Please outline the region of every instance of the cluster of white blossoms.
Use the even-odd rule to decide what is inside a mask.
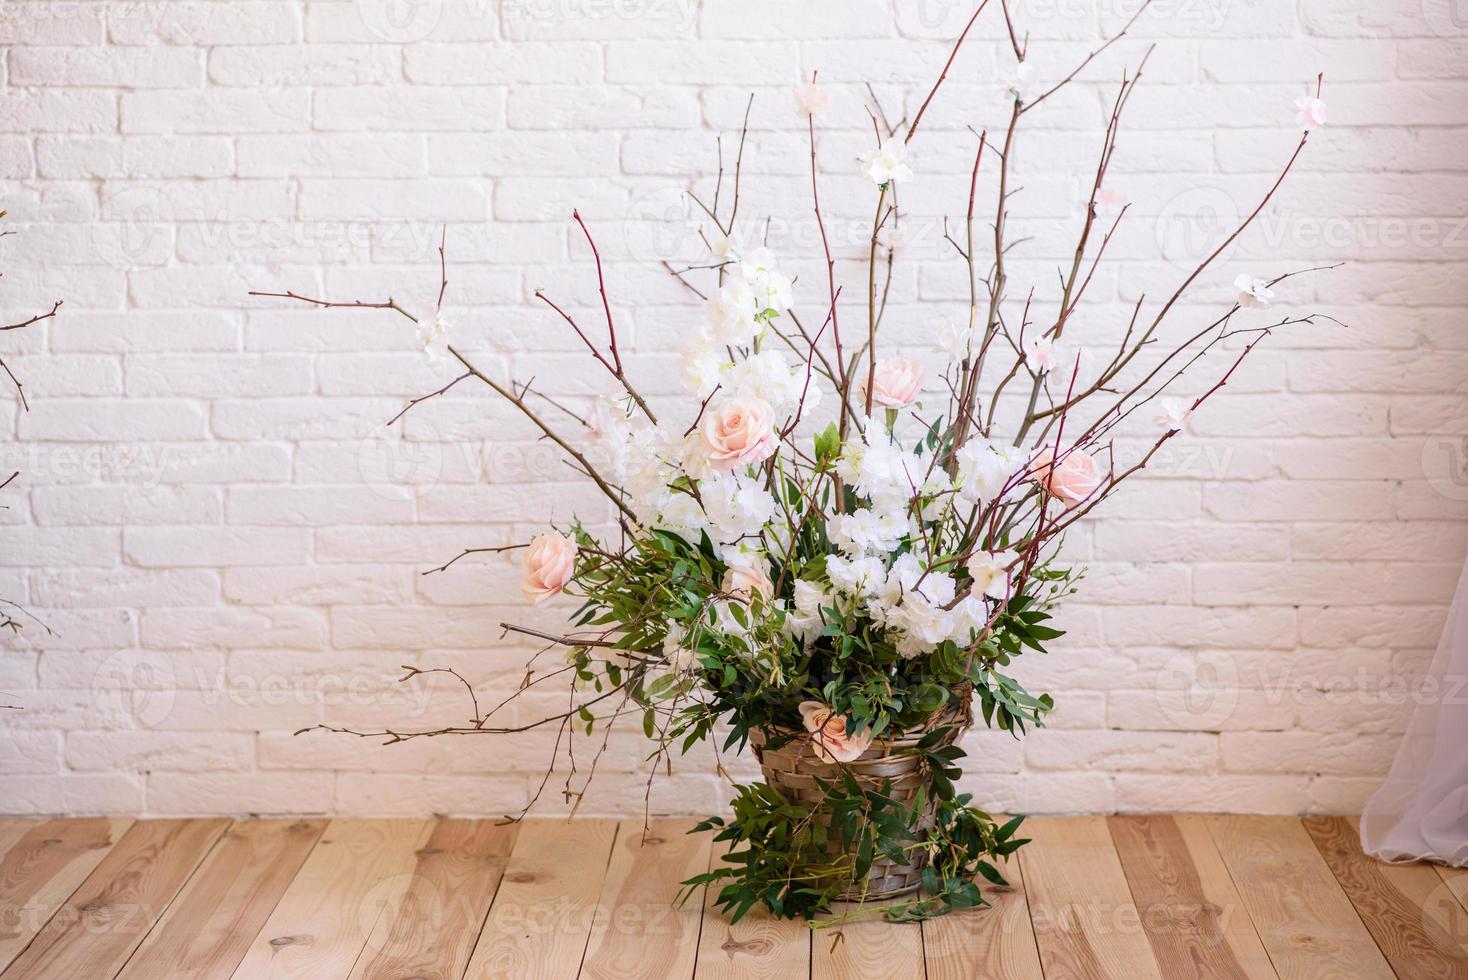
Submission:
[[[707,324],[691,332],[682,354],[680,373],[684,389],[701,400],[706,399],[717,389],[728,395],[750,397],[764,401],[777,413],[791,413],[804,397],[807,408],[813,408],[820,398],[820,386],[809,383],[809,371],[804,363],[794,364],[778,350],[758,349],[757,341],[765,335],[769,322],[792,303],[792,280],[778,270],[773,253],[763,246],[741,256],[733,246],[726,243],[716,252],[724,261],[725,280],[717,295],[709,302]]]
[[[828,518],[825,530],[837,552],[826,557],[825,570],[829,586],[799,579],[794,584],[794,598],[786,610],[786,625],[792,634],[807,642],[820,635],[824,622],[823,609],[835,609],[840,614],[859,611],[894,633],[900,655],[913,658],[948,640],[966,645],[989,618],[992,603],[1007,600],[1011,571],[1019,560],[1013,553],[977,553],[966,563],[975,586],[959,599],[958,583],[952,574],[929,567],[924,561],[923,534],[911,512],[914,499],[929,507],[947,507],[955,498],[967,502],[991,501],[1014,492],[1028,464],[1018,449],[973,439],[959,454],[959,479],[954,480],[924,452],[904,450],[883,426],[869,419],[860,434],[847,442],[837,462],[837,471],[848,487],[869,500],[871,505]],[[910,549],[891,559],[905,544]]]

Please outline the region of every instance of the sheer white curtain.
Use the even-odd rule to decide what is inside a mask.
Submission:
[[[1360,822],[1363,849],[1389,862],[1429,860],[1468,867],[1468,563],[1465,566],[1427,681],[1419,690],[1424,692],[1386,780],[1367,805]]]

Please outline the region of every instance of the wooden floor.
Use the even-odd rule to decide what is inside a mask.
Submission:
[[[708,835],[686,836],[690,821],[656,821],[644,842],[641,821],[530,822],[517,827],[465,820],[0,820],[0,979],[188,978],[406,980],[413,978],[843,978],[1244,978],[1468,978],[1468,872],[1423,865],[1385,866],[1361,855],[1354,820],[1162,815],[1033,819],[1024,826],[1033,841],[1006,870],[1013,887],[990,890],[993,907],[910,926],[867,922],[837,932],[752,915],[735,927],[696,900],[679,909],[672,904],[681,880],[707,868],[713,856]]]

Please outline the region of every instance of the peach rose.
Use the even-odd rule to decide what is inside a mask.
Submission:
[[[852,762],[861,756],[868,748],[872,738],[870,728],[858,736],[847,736],[845,718],[835,714],[829,706],[813,701],[805,701],[800,704],[799,709],[806,730],[812,733],[812,745],[818,757],[827,762]]]
[[[763,462],[775,453],[778,447],[778,439],[774,430],[773,409],[764,399],[752,397],[736,397],[725,401],[704,416],[700,429],[702,447],[713,470],[733,471],[741,466]]]
[[[756,593],[767,600],[773,595],[773,584],[762,566],[750,564],[731,564],[726,571],[721,587],[722,591],[730,595],[743,597],[747,602]]]
[[[877,363],[872,388],[872,403],[888,408],[900,408],[911,404],[918,398],[925,376],[925,369],[916,362],[902,358],[893,358]],[[861,388],[866,389],[864,380]]]
[[[1073,449],[1067,452],[1058,465],[1053,465],[1054,451],[1047,447],[1033,457],[1030,464],[1033,478],[1049,493],[1069,505],[1073,505],[1089,498],[1101,485],[1103,478],[1095,459],[1079,449]]]
[[[522,569],[522,588],[526,598],[534,604],[538,604],[560,593],[573,577],[578,547],[570,540],[557,532],[550,532],[534,539],[524,557]]]

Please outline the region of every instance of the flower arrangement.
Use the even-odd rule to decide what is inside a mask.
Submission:
[[[1024,122],[1126,31],[1122,30],[1047,89],[1029,81],[1028,47],[1001,3],[1016,72],[1003,88],[1003,140],[976,132],[969,195],[952,249],[969,274],[969,319],[943,332],[950,363],[937,378],[885,342],[880,267],[895,257],[884,237],[899,218],[898,190],[918,179],[908,152],[968,32],[986,5],[981,2],[912,122],[877,129],[864,169],[876,197],[857,327],[853,330],[821,208],[815,120],[829,101],[814,79],[795,96],[810,135],[812,204],[825,255],[819,320],[799,316],[796,284],[763,244],[744,245],[735,224],[740,166],[735,165],[733,207],[700,202],[711,261],[673,273],[706,301],[706,322],[690,327],[680,369],[688,398],[675,419],[643,397],[625,366],[599,249],[579,211],[573,216],[593,255],[607,340],[600,345],[574,316],[538,292],[606,370],[615,389],[582,415],[521,381],[496,377],[447,344],[461,371],[431,398],[467,381],[481,383],[515,406],[607,500],[612,523],[578,520],[507,548],[469,548],[436,572],[474,553],[522,550],[524,598],[538,605],[564,593],[579,601],[564,635],[504,624],[566,653],[547,667],[530,664],[520,695],[559,681],[572,689],[566,710],[523,725],[494,724],[495,708],[463,724],[428,731],[325,729],[395,742],[440,735],[505,733],[555,725],[557,756],[573,731],[604,732],[627,717],[640,720],[656,769],[705,739],[723,751],[753,746],[767,779],[735,787],[731,813],[700,824],[731,845],[723,864],[685,884],[718,887],[716,902],[737,918],[758,903],[778,915],[811,918],[841,899],[905,898],[879,907],[891,919],[918,919],[985,902],[974,879],[1003,882],[997,863],[1022,845],[1018,817],[1001,825],[955,788],[963,753],[955,742],[974,718],[1019,736],[1053,709],[1051,696],[1029,693],[1008,671],[1015,658],[1059,638],[1050,613],[1081,579],[1058,555],[1063,536],[1151,461],[1273,329],[1314,321],[1318,313],[1241,324],[1241,313],[1268,307],[1279,284],[1298,272],[1236,281],[1237,299],[1176,336],[1168,331],[1180,299],[1267,205],[1325,114],[1318,83],[1299,107],[1306,130],[1256,208],[1162,302],[1123,310],[1126,333],[1114,353],[1100,358],[1073,343],[1073,317],[1126,211],[1106,187],[1119,124],[1142,70],[1122,75],[1111,107],[1070,267],[1061,271],[1055,311],[1040,318],[1034,292],[1013,293],[1008,276],[1010,167]],[[438,300],[427,314],[395,302],[342,302],[287,293],[258,293],[317,305],[391,310],[417,323],[429,343],[443,338],[447,264],[441,243]],[[1160,430],[1136,460],[1119,460],[1113,430],[1151,404]],[[1227,364],[1185,404],[1164,397],[1224,350]],[[998,199],[987,217],[977,213],[976,191],[983,166],[998,168]],[[601,750],[579,782],[573,757],[564,791],[579,803]],[[577,432],[566,436],[545,417],[554,408]]]

